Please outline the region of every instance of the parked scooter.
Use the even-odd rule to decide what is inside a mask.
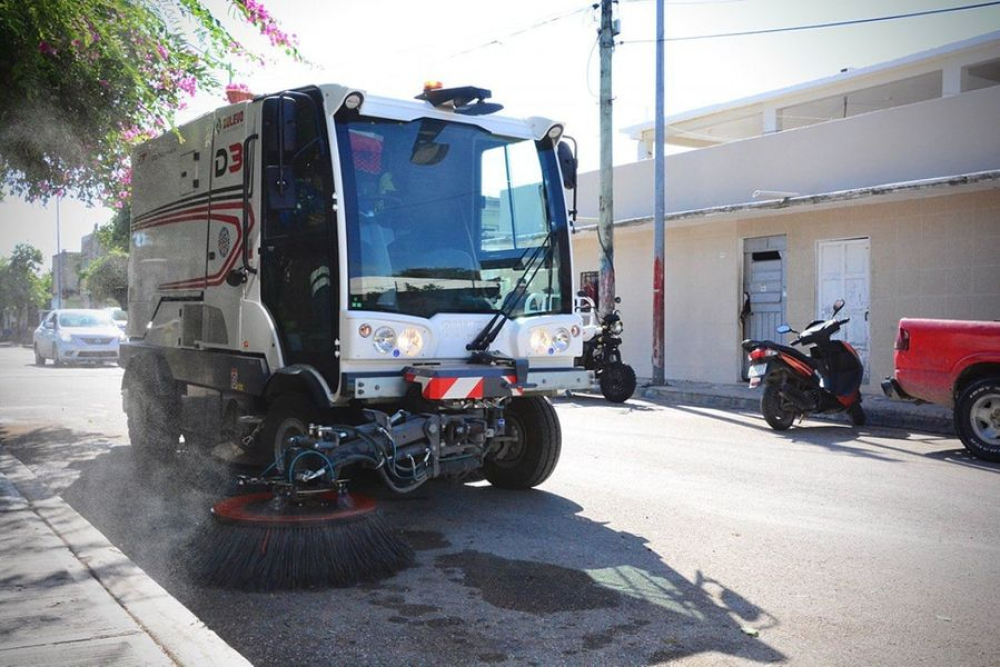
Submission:
[[[764,391],[761,401],[761,410],[766,421],[774,430],[787,430],[795,419],[813,413],[828,413],[845,412],[854,427],[863,426],[866,420],[859,389],[863,376],[863,366],[858,354],[850,344],[844,341],[830,339],[849,319],[838,320],[835,315],[846,305],[842,299],[835,301],[832,319],[812,321],[803,332],[798,332],[785,325],[777,327],[778,334],[794,333],[799,336],[791,342],[791,346],[808,346],[808,356],[798,350],[771,341],[745,340],[741,346],[748,351],[751,364],[749,374],[751,388],[764,384]]]
[[[595,371],[603,395],[609,402],[622,403],[632,396],[636,387],[636,376],[633,368],[622,361],[620,352],[621,336],[623,325],[619,311],[616,309],[604,315],[599,325],[594,326],[594,334],[584,342],[583,357],[579,361],[586,369]],[[592,300],[581,291],[578,295],[580,300],[578,310],[584,313],[596,313],[596,306]],[[615,304],[621,303],[620,297],[615,297]]]

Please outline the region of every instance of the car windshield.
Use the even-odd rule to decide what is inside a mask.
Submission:
[[[114,326],[113,322],[108,314],[104,312],[68,312],[58,314],[59,326],[67,328],[88,328],[110,326]]]
[[[568,265],[560,235],[549,233],[566,224],[557,207],[562,205],[553,149],[535,141],[498,136],[474,126],[428,119],[405,122],[359,117],[337,125],[346,198],[350,309],[398,312],[427,318],[442,312],[495,313],[521,277],[535,276],[511,314],[563,312],[570,288],[559,267]],[[538,271],[524,271],[534,254]],[[547,242],[548,252],[537,251]]]

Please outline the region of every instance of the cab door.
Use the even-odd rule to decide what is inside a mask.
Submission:
[[[262,126],[264,221],[261,248],[261,300],[275,319],[285,364],[306,364],[317,368],[334,392],[338,386],[339,368],[336,346],[338,326],[336,229],[329,141],[319,94],[292,91],[264,101]]]

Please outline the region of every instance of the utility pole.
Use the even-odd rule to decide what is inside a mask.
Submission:
[[[599,34],[600,63],[600,178],[598,239],[601,249],[599,268],[599,312],[603,315],[614,310],[615,287],[613,225],[614,218],[613,211],[612,90],[612,56],[615,35],[619,32],[617,23],[613,18],[612,7],[618,0],[601,0],[601,20]]]
[[[652,364],[654,385],[661,385],[665,384],[664,357],[665,318],[664,314],[665,248],[665,165],[664,150],[665,138],[664,99],[665,95],[664,86],[664,35],[664,0],[656,0],[656,35],[654,161],[654,251],[653,274],[653,311]]]
[[[56,202],[56,233],[57,249],[56,258],[53,264],[55,275],[55,280],[56,298],[54,306],[57,309],[62,308],[62,259],[61,255],[60,220],[60,205],[61,197],[57,195]]]

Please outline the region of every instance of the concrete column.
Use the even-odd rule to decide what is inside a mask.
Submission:
[[[960,94],[962,92],[961,87],[961,65],[956,63],[947,65],[942,69],[942,97],[948,97]]]

